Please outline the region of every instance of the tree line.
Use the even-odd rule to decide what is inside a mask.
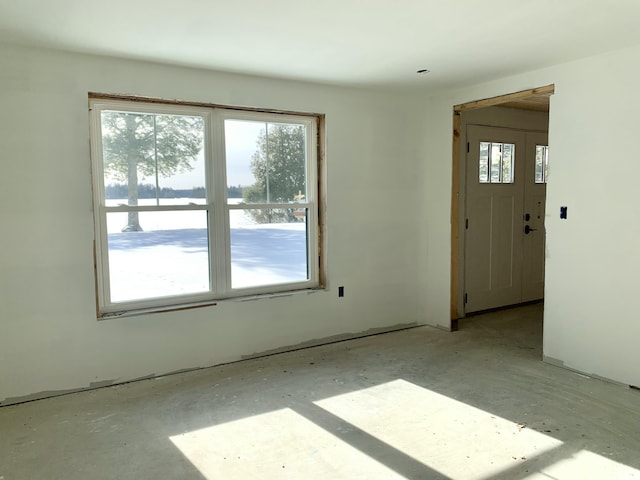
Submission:
[[[205,187],[194,187],[190,189],[174,189],[170,187],[163,187],[156,191],[156,186],[152,184],[144,184],[140,183],[137,187],[137,198],[144,199],[167,198],[206,198],[206,191]],[[113,183],[105,186],[105,197],[108,199],[121,199],[128,198],[130,192],[128,184],[120,183]],[[237,186],[229,186],[227,189],[227,198],[243,198],[243,191],[245,187],[239,185]]]

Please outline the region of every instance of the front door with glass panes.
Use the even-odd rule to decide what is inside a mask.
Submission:
[[[544,292],[544,253],[545,237],[544,222],[548,149],[546,133],[470,125],[467,129],[468,148],[466,158],[465,272],[465,311],[468,313],[541,299]]]

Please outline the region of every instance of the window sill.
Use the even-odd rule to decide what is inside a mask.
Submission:
[[[154,314],[163,313],[176,312],[198,308],[209,307],[224,303],[241,303],[260,300],[301,295],[302,294],[311,294],[328,290],[322,286],[317,287],[279,292],[256,294],[228,298],[211,301],[170,305],[127,310],[126,311],[98,313],[97,320],[100,321]]]
[[[322,286],[318,286],[309,288],[278,292],[256,294],[234,297],[218,300],[218,303],[237,302],[246,302],[259,300],[301,295],[302,294],[311,294],[327,290]]]

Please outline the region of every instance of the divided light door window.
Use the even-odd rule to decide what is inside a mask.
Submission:
[[[317,117],[309,115],[288,115],[214,108],[90,99],[91,133],[96,234],[96,264],[99,316],[109,316],[142,309],[164,309],[209,302],[226,298],[318,287],[317,136]]]

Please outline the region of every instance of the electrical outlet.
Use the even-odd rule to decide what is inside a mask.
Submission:
[[[560,209],[560,218],[563,219],[567,219],[567,206],[561,206]]]

